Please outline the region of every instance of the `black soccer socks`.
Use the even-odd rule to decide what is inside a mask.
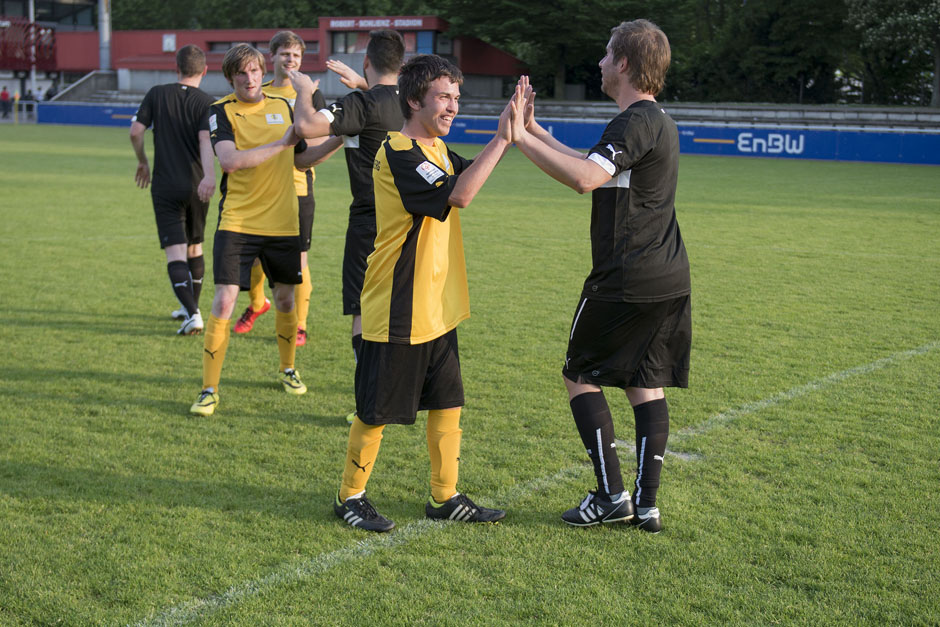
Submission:
[[[203,255],[195,257],[191,257],[187,259],[192,285],[193,298],[197,309],[201,293],[205,271],[205,264]]]
[[[172,287],[176,296],[179,301],[186,309],[189,316],[194,315],[198,309],[193,293],[192,284],[189,267],[186,261],[174,261],[168,263],[167,268]]]
[[[636,427],[637,471],[633,501],[636,506],[646,508],[655,506],[657,490],[660,484],[660,478],[669,431],[669,415],[666,400],[663,398],[641,404],[633,407]]]
[[[598,492],[608,496],[621,493],[624,489],[616,447],[611,413],[603,392],[588,392],[574,397],[570,402],[572,413],[582,441],[593,464],[598,483]]]

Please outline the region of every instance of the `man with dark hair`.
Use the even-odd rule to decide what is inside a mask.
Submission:
[[[464,400],[456,326],[469,316],[469,299],[459,211],[469,205],[509,147],[508,105],[501,116],[497,133],[472,163],[449,150],[440,137],[446,136],[458,111],[459,88],[463,78],[458,68],[437,55],[420,55],[410,60],[401,70],[399,100],[405,121],[400,132],[391,132],[376,154],[373,171],[377,232],[374,251],[369,257],[362,292],[362,341],[355,379],[357,414],[350,430],[340,491],[334,502],[334,512],[351,526],[378,532],[392,530],[394,523],[378,513],[365,496],[366,484],[373,469],[385,424],[414,424],[418,410],[427,410],[427,441],[431,467],[430,494],[424,510],[428,518],[469,522],[497,522],[506,512],[479,506],[456,490],[461,434],[459,419]]]
[[[154,168],[151,192],[159,239],[167,259],[167,269],[173,290],[181,306],[170,315],[182,321],[178,334],[189,335],[202,332],[204,325],[198,305],[205,269],[202,247],[208,203],[215,190],[214,165],[208,125],[208,112],[213,99],[198,88],[207,70],[204,51],[194,45],[186,45],[176,53],[178,82],[150,88],[131,123],[130,139],[138,161],[135,179],[139,188],[146,188],[151,182],[150,168],[144,146],[144,134],[150,126],[154,126]]]
[[[333,135],[343,137],[352,198],[343,261],[343,314],[352,316],[352,343],[354,355],[358,356],[362,336],[360,299],[367,258],[371,254],[376,233],[372,171],[375,154],[389,131],[401,130],[403,119],[398,101],[397,77],[404,55],[404,43],[400,34],[392,29],[371,31],[362,68],[369,90],[351,92],[326,108],[318,109],[313,105],[314,82],[297,70],[290,74],[297,96],[295,127],[299,135],[308,139]],[[354,413],[346,417],[351,423]]]
[[[312,287],[307,252],[310,248],[315,209],[313,186],[315,175],[314,168],[295,169],[294,182],[298,200],[301,241],[301,262],[303,281],[295,287],[295,304],[297,309],[298,323],[296,346],[300,347],[306,344],[309,303]],[[264,93],[284,98],[294,107],[297,94],[291,85],[288,72],[300,69],[306,44],[298,35],[290,31],[280,31],[270,40],[269,49],[275,74],[274,79],[263,84]],[[249,305],[233,327],[233,331],[238,334],[246,333],[251,330],[256,319],[270,309],[270,302],[264,295],[264,272],[258,259],[252,267]],[[309,146],[318,146],[329,141],[334,151],[342,145],[341,139],[322,137],[307,142]],[[321,91],[317,89],[313,95],[313,105],[318,108],[326,107],[326,103]]]
[[[294,304],[294,286],[301,282],[299,224],[297,202],[294,190],[294,168],[305,168],[317,164],[318,147],[309,148],[293,132],[291,106],[284,98],[264,94],[262,87],[266,60],[258,50],[246,44],[240,44],[229,50],[223,59],[222,70],[235,92],[213,103],[209,120],[211,139],[223,173],[219,225],[214,239],[213,264],[215,291],[211,314],[206,326],[203,357],[203,387],[190,413],[205,416],[212,415],[219,403],[218,386],[230,336],[229,324],[240,289],[249,289],[252,263],[259,257],[271,284],[276,311],[275,324],[280,361],[278,377],[285,391],[294,395],[304,394],[307,390],[294,367],[297,316]]]
[[[512,138],[522,152],[549,176],[581,193],[592,191],[591,231],[593,268],[585,282],[572,323],[563,374],[576,427],[594,467],[599,487],[561,517],[566,523],[577,526],[626,521],[654,534],[663,527],[656,499],[669,429],[669,415],[663,387],[687,387],[691,340],[690,273],[687,255],[676,219],[674,202],[677,182],[679,145],[676,125],[654,99],[663,86],[671,55],[667,37],[655,24],[641,19],[613,27],[606,54],[600,62],[603,91],[616,101],[621,111],[607,126],[600,140],[586,155],[561,144],[534,120],[531,89],[526,76],[521,79],[512,102]],[[635,413],[637,470],[632,501],[623,484],[616,448],[612,417],[601,386],[622,387]]]

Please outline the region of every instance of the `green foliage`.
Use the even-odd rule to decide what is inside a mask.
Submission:
[[[693,268],[693,342],[691,388],[668,391],[672,425],[670,449],[659,493],[666,529],[654,538],[625,527],[567,529],[558,514],[578,502],[594,478],[570,416],[560,372],[570,323],[590,260],[589,200],[553,182],[512,149],[462,216],[473,317],[459,326],[467,405],[462,417],[461,488],[484,505],[507,507],[509,516],[498,526],[472,527],[423,521],[429,476],[423,425],[386,429],[369,496],[400,527],[384,537],[343,527],[330,510],[344,459],[353,370],[348,320],[340,314],[340,269],[350,193],[341,156],[318,168],[316,221],[310,259],[313,281],[308,345],[298,350],[297,366],[311,390],[301,399],[285,395],[273,377],[277,364],[273,318],[264,315],[249,335],[232,337],[222,378],[222,405],[210,420],[186,414],[200,387],[202,337],[177,337],[168,313],[176,307],[155,233],[149,192],[133,187],[135,161],[124,129],[1,125],[0,185],[4,191],[0,303],[0,625],[57,624],[338,625],[810,624],[855,625],[934,624],[940,590],[935,537],[940,520],[937,414],[940,182],[934,167],[683,156],[677,210]],[[622,393],[607,391],[620,439],[632,440],[633,419]],[[479,146],[453,147],[470,158]],[[213,291],[207,279],[204,312]]]
[[[940,0],[847,0],[847,23],[859,33],[861,41],[856,71],[864,88],[862,95],[862,102],[940,106]]]
[[[313,27],[322,15],[432,14],[449,20],[452,35],[474,36],[512,53],[526,63],[541,97],[562,97],[565,83],[584,84],[588,99],[602,99],[598,63],[612,27],[622,21],[643,17],[657,23],[669,36],[673,50],[673,62],[663,96],[666,100],[713,102],[835,103],[840,102],[940,106],[940,0],[747,0],[628,0],[560,0],[548,3],[535,0],[442,0],[434,4],[426,0],[339,0],[331,4],[293,0],[277,3],[258,0],[225,0],[183,1],[124,0],[112,4],[114,28],[282,28]]]

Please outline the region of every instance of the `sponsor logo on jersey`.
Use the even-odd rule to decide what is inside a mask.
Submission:
[[[210,131],[216,131],[218,128],[217,119],[217,115],[213,114],[209,117],[209,121]]]
[[[340,106],[336,103],[332,104],[331,104],[329,108],[330,108],[331,112],[335,113],[337,111],[342,110],[342,107]]]
[[[281,113],[269,113],[265,115],[267,124],[272,125],[280,125],[284,124],[284,119]]]
[[[616,151],[612,145],[613,144],[607,144],[607,150],[608,148],[611,152],[611,159],[615,159],[618,154],[622,154],[624,152],[622,151]]]
[[[426,160],[417,166],[416,170],[420,176],[426,180],[430,184],[434,183],[445,176],[445,172],[431,162]]]

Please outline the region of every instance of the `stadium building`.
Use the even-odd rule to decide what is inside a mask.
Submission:
[[[106,20],[102,23],[94,0],[76,0],[69,2],[34,2],[44,7],[44,13],[36,12],[34,27],[24,13],[29,0],[0,0],[0,21],[9,25],[0,31],[3,48],[0,71],[21,80],[24,93],[30,68],[32,44],[41,40],[33,63],[39,81],[48,84],[59,81],[71,87],[61,96],[71,101],[137,101],[152,85],[176,81],[175,53],[183,45],[194,44],[206,51],[209,72],[201,87],[210,94],[223,95],[231,89],[220,72],[223,54],[236,43],[250,43],[266,53],[268,41],[279,29],[157,30],[110,31]],[[392,28],[402,33],[406,46],[406,56],[424,53],[435,53],[453,60],[465,73],[464,94],[471,97],[500,98],[525,67],[518,59],[476,38],[463,36],[449,37],[449,22],[436,16],[372,16],[368,17],[320,17],[316,28],[292,28],[307,44],[302,70],[321,81],[321,88],[328,99],[349,91],[325,65],[329,58],[339,59],[360,72],[370,31],[379,28]]]

